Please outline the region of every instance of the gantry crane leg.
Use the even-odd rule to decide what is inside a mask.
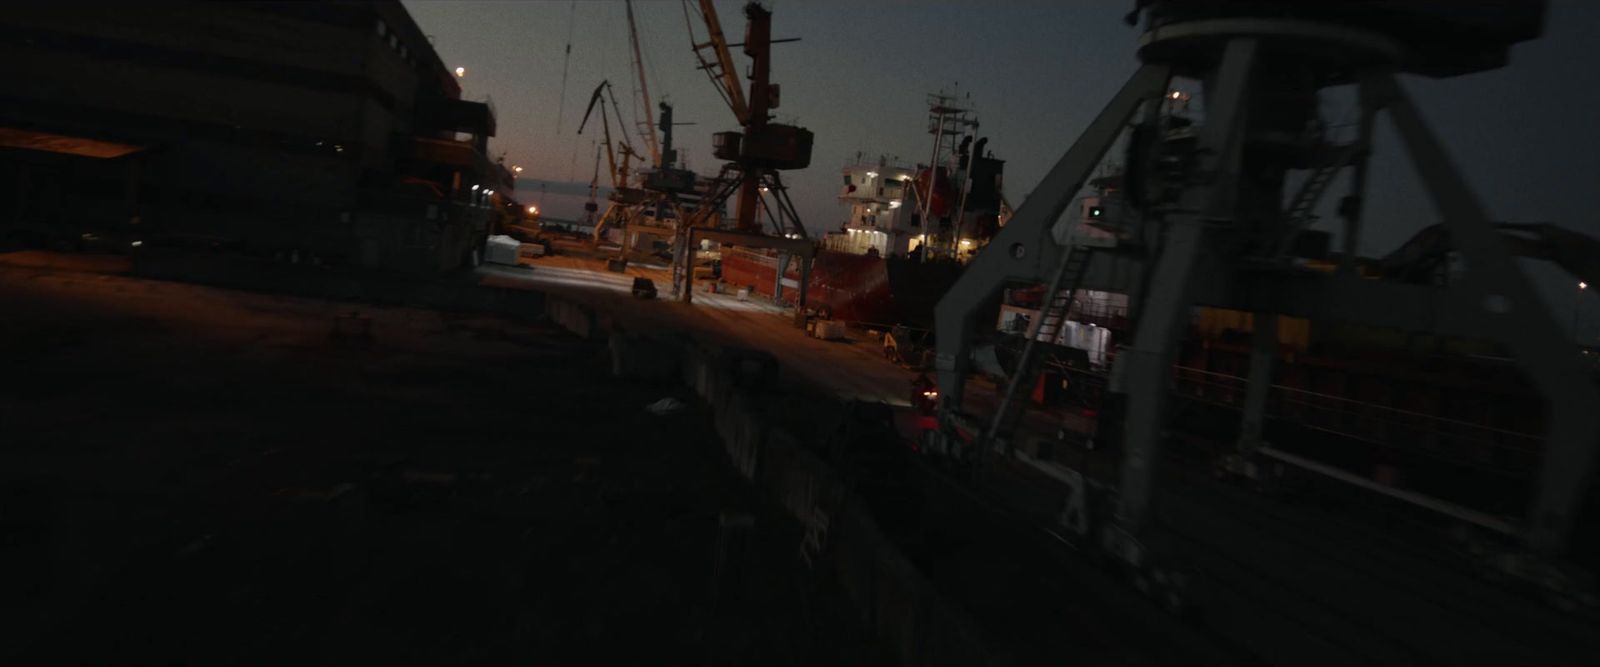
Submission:
[[[1171,70],[1165,65],[1143,65],[1123,86],[988,245],[988,251],[978,254],[936,307],[936,365],[941,396],[942,423],[966,422],[962,406],[973,333],[973,316],[1009,280],[1044,282],[1059,265],[1064,250],[1052,236],[1052,229],[1092,171],[1122,133],[1129,118],[1145,103],[1157,101],[1166,89]],[[954,432],[937,434],[931,447],[964,458],[973,454]]]
[[[1200,161],[1192,177],[1202,186],[1185,189],[1151,272],[1132,346],[1118,355],[1124,386],[1111,388],[1128,396],[1116,529],[1107,535],[1114,541],[1119,531],[1125,536],[1137,537],[1149,519],[1154,473],[1164,429],[1171,372],[1192,301],[1193,275],[1208,247],[1210,227],[1225,223],[1231,218],[1247,95],[1258,42],[1242,37],[1227,43],[1216,79],[1206,93],[1208,123],[1202,128],[1197,153]],[[1130,562],[1140,561],[1137,552],[1123,552]],[[1135,541],[1124,548],[1137,549]]]
[[[1600,392],[1582,369],[1561,327],[1515,262],[1474,193],[1390,72],[1368,76],[1361,81],[1362,92],[1388,111],[1402,143],[1456,247],[1466,261],[1465,287],[1480,294],[1481,306],[1492,324],[1489,334],[1506,344],[1549,403],[1549,420],[1535,494],[1522,537],[1530,548],[1544,555],[1559,555],[1567,548],[1576,515],[1586,499],[1600,437]]]

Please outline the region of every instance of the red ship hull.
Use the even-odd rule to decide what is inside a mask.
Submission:
[[[807,307],[829,309],[835,319],[886,326],[896,324],[931,327],[934,306],[959,275],[962,267],[948,262],[921,263],[906,259],[895,259],[821,250],[813,263],[808,289]],[[722,259],[722,280],[729,285],[751,288],[752,293],[769,297],[774,293],[777,275],[777,258],[741,251],[725,252]],[[791,263],[784,275],[784,301],[791,305],[798,296],[798,263]]]

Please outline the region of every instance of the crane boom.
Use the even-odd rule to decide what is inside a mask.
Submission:
[[[740,131],[717,133],[714,138],[714,155],[738,164],[738,211],[736,228],[741,231],[759,231],[758,215],[762,193],[770,190],[784,196],[775,171],[789,169],[802,169],[809,165],[813,140],[810,131],[793,125],[771,123],[770,110],[777,106],[777,86],[770,82],[771,48],[771,11],[752,0],[743,7],[747,22],[742,51],[752,60],[747,75],[750,81],[748,96],[743,90],[712,0],[699,0],[699,11],[709,33],[709,42],[694,42],[692,21],[688,19],[689,0],[683,0],[694,51],[704,70],[735,115],[741,126]],[[787,224],[803,236],[804,230],[796,218]],[[784,223],[775,219],[775,227],[785,234]],[[708,59],[705,53],[708,48],[714,53],[715,59]]]
[[[644,68],[632,4],[631,0],[627,0],[625,4],[629,33],[642,99],[646,119],[642,129],[653,165],[657,167],[661,166],[661,154],[659,144],[655,135],[655,119]]]
[[[609,115],[605,107],[602,93],[609,89],[610,85],[608,80],[603,80],[594,90],[584,116],[577,133],[581,135],[596,107],[600,107],[603,139],[609,170],[612,180],[613,187],[621,187],[625,185],[625,175],[619,172],[616,157],[616,150],[613,144],[609,128]],[[628,159],[625,151],[624,160]],[[614,95],[612,103],[615,107]]]
[[[632,146],[627,137],[627,133],[623,132],[622,115],[620,108],[614,94],[614,87],[607,84],[606,89],[606,95],[610,100],[614,116],[618,119],[620,137],[616,147],[617,152],[621,157],[619,166],[614,177],[614,185],[619,188],[625,188],[629,186],[630,163],[632,159],[642,157]]]
[[[750,114],[743,89],[737,74],[738,70],[734,63],[712,0],[699,0],[699,10],[708,29],[708,42],[694,44],[695,54],[701,59],[701,69],[704,69],[722,91],[725,98],[740,124],[746,124]],[[715,60],[709,61],[702,55],[702,50],[707,48],[713,49]]]

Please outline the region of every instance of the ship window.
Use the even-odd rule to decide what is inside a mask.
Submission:
[[[852,185],[852,179],[850,174],[845,174],[843,177],[843,181],[845,185]]]
[[[386,36],[388,29],[386,23],[382,19],[378,19],[376,23],[376,31],[379,36],[382,37]]]

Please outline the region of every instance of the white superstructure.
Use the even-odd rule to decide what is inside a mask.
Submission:
[[[902,255],[909,251],[913,238],[921,232],[912,225],[916,207],[907,204],[910,186],[914,173],[910,167],[892,164],[885,158],[875,163],[857,163],[842,168],[843,180],[839,197],[841,203],[849,206],[849,215],[839,230],[829,232],[824,239],[825,248],[862,255],[874,250],[881,256]]]

